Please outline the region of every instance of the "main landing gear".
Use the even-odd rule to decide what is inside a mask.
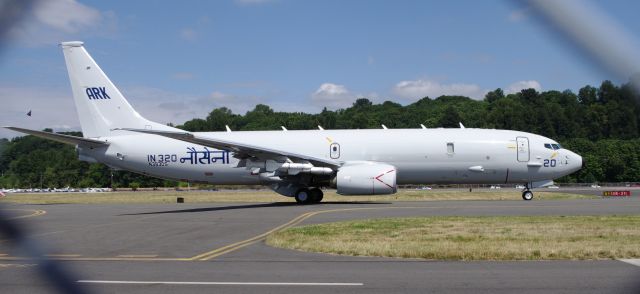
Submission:
[[[317,188],[303,188],[298,190],[295,194],[294,198],[298,204],[305,204],[320,203],[323,198],[323,193],[321,189]]]
[[[525,188],[522,193],[522,197],[525,201],[529,201],[533,199],[533,193],[529,188],[528,182],[526,185],[525,183]]]

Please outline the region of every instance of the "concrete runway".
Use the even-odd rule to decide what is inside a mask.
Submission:
[[[366,218],[445,215],[466,216],[493,215],[636,215],[640,213],[640,197],[621,199],[530,201],[454,201],[373,203],[326,203],[310,206],[299,206],[289,203],[244,204],[240,203],[215,204],[97,205],[64,204],[56,205],[4,205],[5,210],[29,229],[29,235],[47,246],[49,255],[73,271],[80,285],[95,293],[199,293],[203,292],[230,293],[264,292],[269,293],[399,293],[513,293],[640,293],[640,261],[635,265],[620,261],[583,261],[453,262],[338,256],[282,250],[264,245],[264,237],[273,230],[297,225]],[[0,244],[0,293],[47,293],[51,291],[47,282],[37,275],[36,266],[3,240]]]

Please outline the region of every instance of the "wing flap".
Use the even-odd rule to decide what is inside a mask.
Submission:
[[[34,130],[15,127],[7,126],[2,128],[4,128],[23,133],[54,141],[67,144],[74,145],[79,145],[91,147],[108,146],[109,142],[92,139],[60,134]]]

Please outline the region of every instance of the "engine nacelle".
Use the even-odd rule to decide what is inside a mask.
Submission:
[[[397,191],[396,182],[396,169],[394,166],[382,163],[370,162],[363,162],[361,163],[355,163],[343,166],[338,171],[335,180],[335,184],[337,189],[337,193],[343,195],[373,195],[392,194]]]

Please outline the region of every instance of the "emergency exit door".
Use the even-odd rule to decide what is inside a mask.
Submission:
[[[528,162],[530,159],[530,157],[529,142],[527,137],[517,137],[517,160],[521,162]]]

